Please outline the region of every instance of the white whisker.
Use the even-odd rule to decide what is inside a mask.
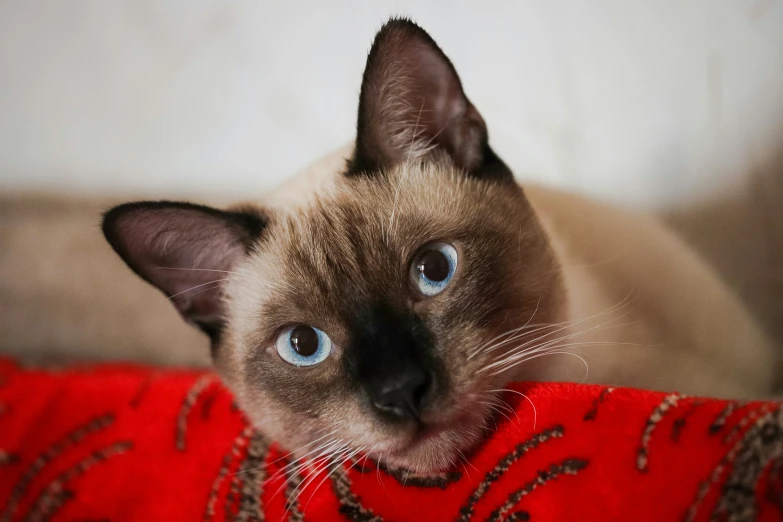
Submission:
[[[536,314],[539,308],[539,307],[543,293],[540,295],[533,313],[526,323],[522,327],[515,329],[511,330],[492,339],[470,354],[467,360],[471,360],[475,355],[482,351],[482,349],[499,338],[510,333],[519,331],[527,327],[530,322]]]
[[[161,270],[184,271],[199,271],[229,274],[238,275],[242,275],[238,272],[229,271],[223,270],[212,269],[200,268],[192,268],[170,267],[150,267],[151,269],[156,270]]]
[[[618,325],[611,325],[611,323],[625,317],[625,315],[613,318],[608,320],[603,324],[599,324],[586,329],[553,339],[547,340],[537,345],[532,345],[537,341],[545,340],[549,336],[578,324],[597,317],[603,314],[601,313],[562,327],[535,338],[520,345],[509,351],[504,358],[495,361],[481,368],[479,372],[489,371],[493,368],[505,366],[532,353],[535,353],[546,348],[552,344],[562,340],[582,335],[600,328],[608,329],[625,326],[629,323]],[[528,348],[526,350],[516,351],[524,348]]]
[[[325,459],[323,465],[316,467],[307,479],[300,484],[291,494],[294,498],[294,501],[298,501],[302,493],[318,478],[321,473],[324,473],[324,477],[312,493],[308,503],[316,493],[318,488],[334,471],[341,464],[335,465],[338,458],[342,464],[346,461],[344,459],[347,454],[348,458],[357,453],[357,450],[352,450],[346,446],[345,448],[331,453]],[[297,494],[297,489],[299,490]]]
[[[229,280],[226,278],[220,279],[200,284],[189,288],[171,295],[166,299],[170,300],[180,295],[208,285],[214,285],[212,284],[223,282]]]
[[[551,352],[542,353],[531,356],[529,359],[526,359],[522,362],[526,362],[533,359],[545,356],[559,354],[570,355],[577,358],[581,360],[585,367],[585,375],[582,379],[581,383],[585,382],[589,374],[589,366],[584,358],[574,353],[566,351],[549,351]],[[553,348],[558,348],[557,346]]]
[[[379,484],[383,487],[386,494],[392,501],[396,505],[397,505],[396,501],[392,495],[389,492],[384,481],[382,480],[381,473],[382,458],[380,454],[375,458],[376,462],[376,477]]]
[[[267,464],[266,467],[270,466],[289,457],[294,454],[332,435],[339,430],[335,429],[328,433],[282,456]],[[330,440],[288,464],[263,481],[266,483],[273,479],[281,473],[287,471],[285,470],[300,460],[313,452],[318,451],[325,446],[334,441],[334,439],[330,439]],[[243,472],[251,471],[249,470],[244,470]],[[232,474],[228,476],[234,475]]]
[[[492,390],[490,391],[503,393],[506,392],[514,393],[521,396],[529,402],[533,410],[534,416],[533,425],[533,429],[535,429],[537,424],[537,409],[535,405],[531,399],[525,394],[521,392],[506,388],[504,389]]]
[[[270,477],[264,481],[265,484],[280,474],[293,475],[300,474],[302,470],[315,461],[323,457],[333,450],[340,448],[345,445],[341,441],[330,439],[330,441],[316,449],[315,451],[319,451],[319,454],[314,457],[309,458],[301,457],[293,461]],[[275,491],[272,496],[273,497],[279,493],[282,489],[286,487],[289,480],[287,477],[282,486]],[[311,451],[308,455],[312,453]]]
[[[610,326],[605,323],[580,331],[548,340],[536,345],[531,346],[526,349],[519,352],[515,351],[510,352],[507,356],[492,363],[479,370],[481,372],[495,368],[499,368],[489,375],[495,375],[504,372],[522,362],[530,359],[530,356],[551,349],[559,342],[583,335],[597,329],[602,328],[606,329],[623,327],[634,323],[625,323]],[[590,345],[621,345],[644,346],[643,344],[637,343],[627,343],[607,341],[585,341],[583,342],[571,343],[567,346]],[[526,347],[529,343],[518,346],[515,350]],[[621,318],[616,318],[609,321],[610,322]]]
[[[307,460],[301,465],[296,467],[296,471],[292,470],[287,473],[290,475],[302,474],[302,469],[314,464],[314,468],[308,471],[309,476],[300,482],[287,498],[290,505],[299,497],[295,494],[307,481],[311,477],[318,474],[322,466],[318,461],[323,460],[328,466],[331,456],[343,451],[346,446],[342,441],[335,447],[323,452],[315,457]],[[287,477],[283,485],[276,490],[272,495],[272,497],[276,496],[282,490],[288,486],[289,479]]]
[[[332,435],[338,431],[338,429],[334,429],[326,434],[288,453],[269,463],[271,465],[292,455],[295,453],[300,451]]]
[[[513,422],[513,421],[504,411],[500,409],[498,405],[495,403],[484,401],[478,401],[478,403],[486,405],[489,409],[501,415],[506,418],[509,422]]]
[[[559,327],[559,328],[531,341],[526,345],[568,328],[605,315],[618,311],[627,306],[632,302],[632,297],[635,287],[618,303],[601,312],[585,318],[550,324],[545,324],[533,330],[520,333],[496,343],[491,344],[496,340],[502,337],[525,329],[532,317],[521,327],[510,330],[497,336],[474,351],[470,358],[480,353],[486,353],[507,345],[516,340],[543,330]],[[529,327],[540,326],[534,324]]]

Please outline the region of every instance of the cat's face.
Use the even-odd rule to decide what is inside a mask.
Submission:
[[[269,223],[255,251],[237,265],[224,290],[227,298],[227,334],[217,352],[218,365],[256,421],[274,436],[298,447],[327,435],[390,461],[425,470],[451,463],[456,448],[464,452],[477,441],[491,413],[491,402],[513,374],[492,375],[484,368],[501,354],[480,350],[501,333],[523,325],[536,312],[536,322],[554,322],[557,309],[557,271],[544,238],[521,191],[515,186],[468,178],[449,165],[408,165],[385,170],[382,176],[339,178],[333,191],[294,215],[269,216]]]
[[[447,468],[480,440],[504,387],[519,374],[493,364],[517,344],[501,343],[529,321],[552,324],[560,319],[563,294],[557,265],[544,233],[521,189],[488,146],[484,122],[464,95],[452,66],[422,29],[397,19],[380,31],[370,55],[362,89],[357,142],[354,155],[343,171],[334,173],[329,189],[290,211],[247,207],[227,212],[186,204],[160,202],[123,205],[109,212],[103,224],[108,240],[132,268],[171,297],[185,317],[212,335],[215,364],[253,421],[272,438],[301,455],[331,452],[342,458],[360,451],[390,464],[425,471]]]

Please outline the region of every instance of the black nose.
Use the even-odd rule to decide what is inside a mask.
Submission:
[[[419,419],[424,401],[432,383],[430,376],[422,369],[409,366],[404,371],[387,377],[372,387],[371,398],[374,407],[384,415],[400,420],[411,419]]]

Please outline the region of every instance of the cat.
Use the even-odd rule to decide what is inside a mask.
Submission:
[[[209,335],[214,366],[254,423],[268,436],[300,455],[319,450],[339,456],[363,452],[390,465],[425,472],[447,469],[480,441],[502,402],[508,382],[520,380],[575,380],[732,397],[762,396],[772,391],[776,356],[764,333],[714,273],[677,238],[652,219],[550,189],[520,184],[489,144],[486,123],[465,94],[453,64],[424,30],[408,19],[393,18],[380,29],[371,48],[361,84],[356,141],[259,202],[245,202],[224,210],[196,204],[164,201],[133,202],[114,207],[104,215],[103,232],[111,246],[134,272],[165,293],[185,319]]]

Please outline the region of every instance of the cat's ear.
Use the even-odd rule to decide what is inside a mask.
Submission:
[[[355,153],[349,164],[349,174],[373,172],[405,161],[444,153],[451,157],[454,164],[471,174],[484,177],[511,178],[511,173],[489,147],[487,129],[484,120],[465,95],[459,78],[452,64],[430,36],[415,23],[404,19],[391,19],[377,34],[368,57],[361,88]]]
[[[107,241],[133,271],[162,291],[170,300],[187,321],[201,328],[215,341],[222,323],[222,286],[236,262],[246,255],[265,227],[267,223],[261,214],[253,211],[230,212],[194,204],[160,201],[123,204],[110,210],[104,215],[102,229]]]

